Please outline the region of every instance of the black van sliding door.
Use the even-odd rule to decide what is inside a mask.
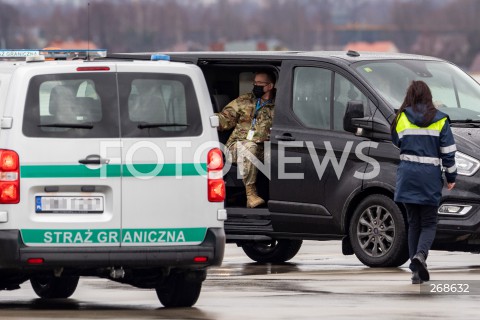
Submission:
[[[328,66],[316,62],[296,61],[283,64],[279,83],[274,125],[271,133],[272,153],[272,181],[270,185],[270,197],[269,206],[275,231],[280,232],[291,232],[309,234],[340,234],[341,214],[345,203],[349,195],[362,186],[362,180],[355,177],[364,173],[367,164],[356,156],[357,147],[366,139],[343,130],[343,117],[347,102],[351,100],[365,100],[364,106],[368,110],[370,102],[349,80]],[[368,147],[363,152],[368,155]]]

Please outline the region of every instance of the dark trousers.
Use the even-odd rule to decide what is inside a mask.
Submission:
[[[415,254],[422,252],[426,258],[435,238],[437,223],[437,218],[438,206],[412,204],[404,203],[407,210],[407,215],[409,227],[408,230],[408,242],[410,259],[412,259]]]

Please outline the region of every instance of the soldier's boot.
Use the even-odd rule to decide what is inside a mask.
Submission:
[[[246,185],[247,206],[247,208],[254,208],[261,205],[265,203],[265,202],[262,198],[258,196],[255,184],[250,184],[252,185]]]

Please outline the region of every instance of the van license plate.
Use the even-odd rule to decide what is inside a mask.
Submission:
[[[62,197],[40,196],[36,196],[36,207],[35,209],[36,213],[103,213],[104,209],[104,201],[103,197],[98,196],[90,197]]]

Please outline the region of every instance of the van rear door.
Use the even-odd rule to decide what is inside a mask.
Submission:
[[[17,90],[7,101],[8,106],[26,106],[22,108],[8,109],[5,115],[14,118],[12,129],[4,133],[9,135],[8,146],[18,154],[20,165],[20,200],[18,204],[11,204],[9,211],[13,226],[20,228],[23,242],[29,246],[120,246],[120,163],[115,163],[115,159],[120,160],[118,110],[115,65],[91,63],[85,69],[83,64],[43,65],[18,70],[23,77],[18,77],[11,81],[21,79],[23,84],[12,84]],[[102,67],[93,72],[92,67]],[[26,96],[26,102],[19,98]]]
[[[206,153],[208,149],[204,143],[211,140],[218,141],[215,130],[202,120],[209,118],[205,115],[206,110],[200,110],[199,103],[193,78],[201,74],[196,66],[179,66],[168,62],[146,62],[134,64],[118,64],[118,76],[121,114],[123,171],[122,190],[122,246],[196,245],[204,240],[208,225],[218,225],[216,214],[219,205],[208,202],[207,194],[206,163]],[[205,93],[207,86],[201,88]]]

